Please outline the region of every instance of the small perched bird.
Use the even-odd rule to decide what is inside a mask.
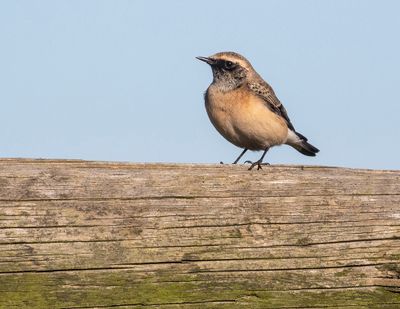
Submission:
[[[250,170],[256,166],[259,170],[263,164],[263,160],[267,152],[271,147],[283,144],[287,144],[293,147],[301,153],[308,156],[315,156],[319,150],[308,142],[306,137],[296,131],[290,120],[284,107],[277,97],[269,84],[262,79],[245,57],[233,52],[221,52],[209,57],[195,57],[210,65],[213,73],[213,80],[205,93],[205,104],[208,115],[213,125],[223,137],[233,144],[244,149],[233,164],[237,163],[247,150],[263,151],[261,158],[255,162],[251,162]]]

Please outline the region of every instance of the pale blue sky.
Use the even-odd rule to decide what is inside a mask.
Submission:
[[[194,58],[228,50],[240,52],[251,61],[256,69],[273,87],[286,108],[297,130],[307,136],[321,151],[316,158],[305,157],[288,146],[273,148],[266,157],[270,163],[307,164],[393,169],[400,169],[399,117],[400,113],[400,1],[333,0],[327,1],[207,1],[41,1],[1,0],[0,5],[0,105],[0,157],[74,158],[78,159],[144,162],[232,162],[241,151],[223,139],[210,124],[204,108],[203,93],[212,79],[210,68]],[[250,153],[245,159],[256,159],[262,153]]]

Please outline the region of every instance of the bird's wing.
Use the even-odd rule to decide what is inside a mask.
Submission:
[[[258,96],[263,99],[266,106],[273,112],[280,116],[286,121],[288,128],[294,131],[295,130],[288,116],[285,108],[276,96],[271,86],[261,79],[260,81],[250,82],[248,85],[250,90]]]

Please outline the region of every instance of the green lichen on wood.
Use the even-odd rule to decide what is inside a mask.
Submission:
[[[320,307],[340,304],[344,306],[368,306],[368,308],[379,308],[379,304],[400,303],[400,294],[381,287],[373,288],[327,289],[311,289],[288,291],[269,291],[253,289],[258,285],[251,282],[239,282],[203,281],[195,274],[185,277],[186,281],[179,281],[179,277],[160,275],[144,279],[136,277],[131,272],[129,276],[110,270],[106,271],[52,272],[2,275],[0,279],[1,293],[0,308],[57,308],[79,306],[108,306],[130,304],[142,305],[183,304],[207,303],[211,306],[217,302],[229,303],[231,308],[263,308],[298,307]]]

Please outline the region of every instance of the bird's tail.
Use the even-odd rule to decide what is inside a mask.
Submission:
[[[306,137],[299,133],[291,130],[289,130],[287,142],[286,143],[294,148],[301,153],[308,156],[316,156],[316,155],[319,151],[320,150],[309,143],[308,142]]]

